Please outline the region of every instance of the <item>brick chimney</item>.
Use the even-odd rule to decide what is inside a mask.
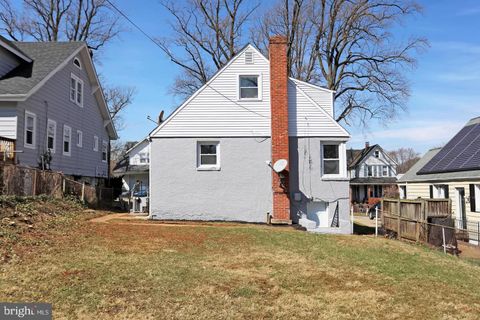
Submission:
[[[288,122],[288,87],[287,52],[287,38],[284,36],[273,36],[269,42],[270,78],[271,110],[271,133],[272,155],[272,166],[278,159],[285,159],[289,162],[289,145]],[[290,214],[290,203],[288,187],[288,166],[285,172],[279,174],[272,170],[273,209],[272,223],[291,223]]]
[[[367,140],[365,143],[365,148],[369,148],[370,146],[370,144]]]

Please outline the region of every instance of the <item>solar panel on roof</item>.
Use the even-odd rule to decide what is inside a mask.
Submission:
[[[434,173],[451,172],[469,170],[475,170],[480,169],[480,119],[477,119],[463,128],[417,173],[420,174],[427,174]]]

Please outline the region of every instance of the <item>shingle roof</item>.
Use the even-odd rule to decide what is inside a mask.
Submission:
[[[410,182],[431,181],[440,181],[457,180],[464,179],[469,180],[476,179],[480,179],[480,170],[463,171],[455,172],[424,174],[420,175],[416,173],[422,168],[433,158],[440,152],[441,148],[437,148],[430,150],[397,181],[400,183]]]
[[[5,94],[26,94],[32,89],[79,48],[86,44],[82,42],[10,42],[34,61],[30,64],[26,62],[10,72],[0,80],[0,95]]]
[[[365,148],[361,150],[356,150],[354,151],[358,151],[353,157],[350,163],[348,163],[348,167],[350,168],[354,167],[362,161],[370,152],[370,151],[379,146],[376,144]],[[348,153],[347,156],[348,158]]]

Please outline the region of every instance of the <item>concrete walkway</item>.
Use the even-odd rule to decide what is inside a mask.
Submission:
[[[117,219],[124,220],[147,220],[148,216],[146,215],[135,215],[127,213],[117,213],[113,214],[107,214],[103,216],[91,219],[90,222],[99,223],[107,223],[111,220],[119,220]]]

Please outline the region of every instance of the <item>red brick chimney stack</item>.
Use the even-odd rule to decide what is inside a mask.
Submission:
[[[287,38],[284,36],[275,36],[270,38],[269,45],[271,106],[271,132],[272,154],[272,166],[278,159],[285,159],[289,162],[289,145],[288,122],[288,85],[287,54]],[[279,174],[272,170],[273,206],[273,210],[272,223],[291,223],[290,212],[290,204],[288,186],[288,166],[284,174],[283,187]]]

